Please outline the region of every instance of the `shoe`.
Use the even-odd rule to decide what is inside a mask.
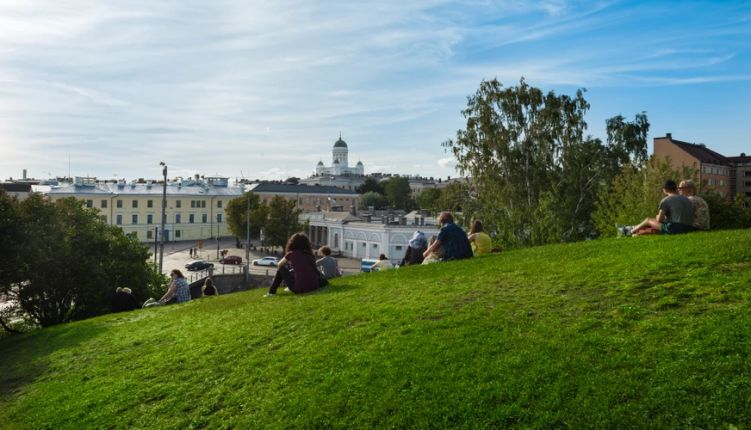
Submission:
[[[285,287],[284,290],[284,292],[290,292],[291,290],[287,287]]]
[[[262,297],[275,297],[276,295],[277,294],[268,292]]]
[[[625,226],[616,223],[615,226],[617,232],[617,236],[618,238],[626,236],[625,235]]]

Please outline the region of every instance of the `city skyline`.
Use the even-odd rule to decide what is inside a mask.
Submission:
[[[727,156],[751,152],[747,121],[751,114],[751,3],[744,1],[710,2],[565,1],[385,2],[365,6],[343,2],[307,2],[290,0],[274,2],[97,2],[0,2],[0,149],[0,178],[21,177],[23,169],[38,179],[69,174],[83,176],[134,178],[159,178],[161,160],[169,165],[169,176],[219,175],[252,179],[279,179],[310,176],[319,160],[329,165],[331,148],[341,133],[349,148],[350,163],[364,162],[365,171],[441,177],[456,176],[451,158],[440,145],[464,126],[461,111],[482,80],[496,77],[506,86],[516,85],[523,76],[530,85],[571,95],[579,88],[587,88],[589,134],[605,139],[604,120],[620,113],[628,119],[645,110],[651,123],[649,142],[668,133],[683,141],[702,143]]]

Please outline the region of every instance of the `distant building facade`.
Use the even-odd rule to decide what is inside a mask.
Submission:
[[[113,182],[102,182],[92,178],[76,177],[74,182],[51,187],[48,193],[51,200],[72,197],[84,201],[86,207],[98,209],[102,222],[120,227],[127,234],[135,235],[140,241],[147,242],[158,240],[161,215],[163,184],[150,181],[128,183],[124,180]],[[181,240],[199,240],[230,235],[224,211],[229,201],[244,194],[242,187],[230,186],[227,178],[216,177],[197,179],[168,181],[166,195],[167,204],[164,236],[166,241]]]
[[[358,207],[360,195],[356,192],[337,187],[327,186],[291,184],[264,183],[250,185],[249,190],[260,197],[261,202],[269,202],[276,196],[280,196],[289,201],[294,201],[299,209],[301,209],[305,212],[325,211],[340,212],[350,212],[355,213]]]
[[[690,143],[673,139],[671,133],[667,133],[665,137],[654,138],[654,156],[669,158],[674,168],[684,166],[697,168],[699,172],[699,179],[702,186],[712,190],[725,197],[731,197],[737,194],[751,196],[751,158],[742,153],[739,157],[727,157],[712,150],[701,144]]]
[[[307,221],[309,228],[308,234],[315,247],[326,245],[330,247],[333,252],[346,257],[360,259],[377,259],[381,253],[385,254],[393,264],[399,263],[406,253],[409,239],[416,230],[421,230],[428,236],[437,235],[440,229],[435,218],[424,217],[415,213],[408,215],[369,215],[355,216],[351,214],[340,213],[314,212],[301,215],[302,221]]]

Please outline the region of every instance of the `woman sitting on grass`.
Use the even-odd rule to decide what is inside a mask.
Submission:
[[[164,305],[174,298],[176,303],[183,303],[191,300],[190,286],[181,271],[177,269],[173,269],[170,274],[171,281],[168,286],[167,292],[157,301],[150,297],[143,305],[144,308]]]
[[[386,254],[380,254],[379,259],[371,268],[372,271],[382,271],[386,270],[391,269],[394,267],[392,264],[385,255]]]
[[[401,266],[412,265],[417,265],[421,264],[424,258],[423,254],[427,247],[427,240],[424,233],[422,231],[416,230],[410,240],[409,239],[407,250],[404,257],[401,261]]]
[[[321,278],[312,249],[311,243],[304,233],[296,233],[289,238],[285,250],[285,254],[278,264],[278,268],[273,281],[265,297],[274,297],[279,286],[284,282],[289,290],[297,294],[308,292],[318,289],[321,285]]]
[[[210,296],[216,296],[219,294],[218,291],[211,278],[207,278],[202,288],[202,295],[203,297]]]
[[[484,232],[483,226],[480,220],[474,220],[468,236],[474,256],[477,256],[490,253],[492,249],[492,242],[490,236]]]

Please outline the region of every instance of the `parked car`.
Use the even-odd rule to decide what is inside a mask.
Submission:
[[[185,267],[188,271],[200,271],[205,270],[209,268],[213,268],[214,267],[213,263],[211,263],[206,261],[198,260],[200,261],[196,261],[186,264]]]
[[[242,259],[240,256],[232,255],[228,255],[230,256],[226,256],[219,261],[222,264],[228,264],[241,265],[242,263]]]
[[[361,272],[370,272],[372,268],[372,266],[379,260],[373,259],[361,259],[361,265],[360,263]]]
[[[256,259],[252,261],[253,265],[258,266],[276,266],[278,265],[278,261],[276,257],[268,256],[260,259]]]

